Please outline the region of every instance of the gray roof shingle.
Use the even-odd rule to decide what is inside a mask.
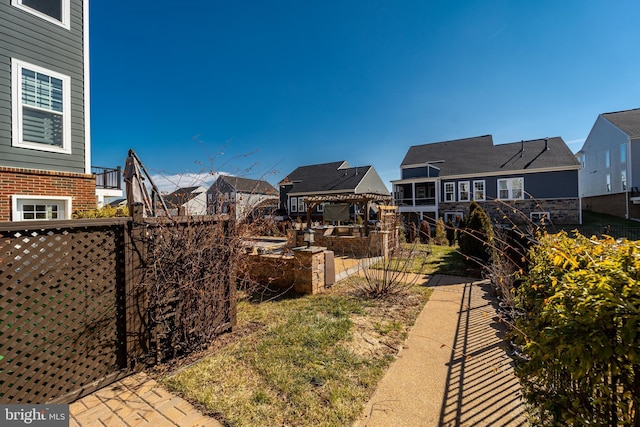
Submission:
[[[164,195],[163,198],[167,205],[175,207],[180,206],[194,198],[202,192],[193,193],[194,191],[201,187],[197,186],[194,186],[192,187],[188,187],[180,188],[168,195]]]
[[[224,181],[238,192],[252,194],[278,195],[278,192],[272,185],[265,181],[233,176],[221,175],[218,179]]]
[[[494,145],[491,134],[477,137],[433,143],[414,146],[410,147],[401,165],[405,167],[430,163],[440,169],[440,176],[478,174],[505,171],[506,172],[520,170],[563,167],[574,168],[580,164],[563,140],[559,137],[548,138]]]
[[[291,183],[293,187],[290,194],[301,193],[326,193],[330,192],[343,193],[350,192],[354,193],[365,176],[374,167],[368,166],[350,167],[346,161],[335,162],[298,167],[285,178],[280,184]],[[377,193],[384,194],[389,192],[385,189],[380,189]]]
[[[636,138],[640,137],[640,109],[633,109],[624,111],[605,113],[601,114],[602,117],[606,119],[619,128],[624,132],[628,134],[630,138]]]

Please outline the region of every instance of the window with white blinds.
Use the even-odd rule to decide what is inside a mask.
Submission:
[[[71,149],[70,138],[70,116],[69,112],[70,94],[70,78],[66,76],[29,64],[13,59],[13,66],[13,131],[13,145],[34,149],[70,153]]]

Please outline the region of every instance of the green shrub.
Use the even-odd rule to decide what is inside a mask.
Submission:
[[[101,208],[93,210],[83,211],[78,211],[73,214],[73,218],[76,219],[104,218],[123,217],[128,217],[129,215],[128,208],[125,206],[117,207],[113,207],[106,205]]]
[[[518,339],[522,346],[523,360],[518,362],[516,371],[521,381],[525,398],[538,410],[539,422],[545,425],[640,425],[640,284],[640,242],[590,239],[577,234],[572,239],[563,232],[556,235],[540,235],[539,242],[529,251],[530,269],[517,292],[518,304],[526,314],[516,321],[516,330],[521,334]]]
[[[448,244],[447,235],[445,230],[445,226],[444,222],[442,218],[439,218],[436,223],[435,236],[434,240],[436,245],[446,245]]]
[[[461,252],[473,263],[486,264],[491,258],[494,236],[493,227],[489,217],[481,206],[474,201],[470,203],[469,214],[466,219],[461,224],[458,239]]]

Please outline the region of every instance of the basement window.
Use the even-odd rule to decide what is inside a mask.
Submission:
[[[12,221],[19,221],[49,220],[66,219],[70,219],[71,207],[71,197],[61,196],[44,196],[22,195],[12,195]]]

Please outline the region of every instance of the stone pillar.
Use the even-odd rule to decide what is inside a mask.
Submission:
[[[325,247],[313,246],[309,247],[299,247],[293,249],[294,257],[294,266],[295,270],[294,277],[294,291],[299,293],[310,294],[315,294],[321,291],[325,286],[325,265],[324,256]]]

